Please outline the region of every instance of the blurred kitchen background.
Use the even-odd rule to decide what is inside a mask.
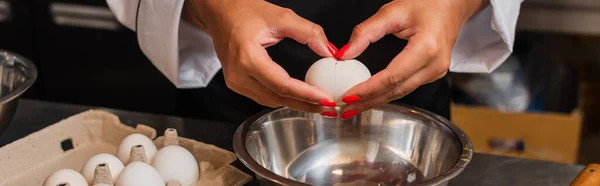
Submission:
[[[454,105],[452,119],[472,138],[476,151],[480,152],[567,163],[600,163],[600,107],[600,0],[525,0],[521,12],[513,55],[493,74],[450,74],[453,90]],[[113,108],[163,114],[174,114],[178,91],[148,60],[140,51],[135,34],[118,23],[104,0],[0,0],[0,48],[12,51],[31,59],[38,66],[39,74],[37,82],[23,97],[33,99]]]

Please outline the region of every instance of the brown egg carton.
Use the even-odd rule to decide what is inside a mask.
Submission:
[[[70,117],[0,148],[0,186],[29,185],[42,185],[47,176],[56,170],[66,168],[79,171],[88,159],[95,155],[102,153],[115,154],[121,141],[127,136],[134,133],[139,133],[147,136],[154,141],[158,148],[163,144],[163,136],[158,137],[155,129],[139,123],[135,128],[122,124],[117,116],[109,112],[97,110],[90,110]],[[194,186],[235,186],[247,184],[253,178],[229,164],[237,159],[234,153],[212,145],[185,138],[179,136],[177,143],[191,152],[199,163],[200,179]]]

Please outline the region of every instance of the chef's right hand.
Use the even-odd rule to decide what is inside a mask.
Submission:
[[[331,96],[327,93],[302,81],[293,78],[280,66],[270,58],[265,48],[274,45],[286,37],[293,39],[302,44],[306,44],[319,55],[325,57],[332,56],[327,48],[327,39],[322,28],[318,25],[302,18],[289,9],[280,7],[263,0],[186,0],[182,16],[186,20],[199,27],[212,37],[218,57],[222,65],[226,83],[229,88],[236,92],[252,99],[262,105],[273,107],[284,106],[303,111],[320,113],[325,112],[331,114],[332,108],[319,106],[319,104],[325,106],[335,104]]]

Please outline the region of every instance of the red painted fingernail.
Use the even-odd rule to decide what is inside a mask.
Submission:
[[[335,58],[340,59],[341,59],[341,56],[342,58],[349,47],[349,44],[347,44],[345,45],[339,50],[337,52],[335,56]]]
[[[332,56],[336,56],[336,55],[338,51],[337,47],[331,43],[329,42],[327,42],[327,48],[332,55]]]
[[[342,112],[341,118],[342,120],[346,120],[351,118],[358,114],[358,111],[354,110],[349,110],[351,111],[347,111],[343,113]]]
[[[327,107],[334,107],[336,106],[336,102],[325,100],[323,100],[319,102],[319,105]]]
[[[333,111],[329,111],[325,112],[322,112],[321,114],[322,116],[334,118],[337,117],[337,113]]]
[[[356,96],[347,96],[343,98],[342,101],[347,104],[351,104],[356,102],[360,100],[360,97]]]

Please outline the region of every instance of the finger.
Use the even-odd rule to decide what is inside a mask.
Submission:
[[[240,86],[246,84],[244,80],[242,83],[236,83],[240,81],[230,81],[226,80],[226,82],[225,82],[228,88],[237,93],[244,96],[249,98],[253,100],[258,103],[259,101],[257,100],[258,96],[252,91],[248,88],[251,86]],[[263,105],[270,107],[276,105]],[[252,77],[246,77],[244,78],[251,79],[252,79]]]
[[[328,50],[326,45],[328,42],[327,38],[322,27],[314,23],[299,16],[289,9],[285,9],[284,13],[279,20],[279,31],[282,37],[288,37],[300,43],[308,45],[311,49],[319,55],[323,57],[329,57],[333,55]]]
[[[246,77],[242,80],[225,82],[228,87],[235,92],[251,99],[257,103],[261,105],[269,107],[274,108],[282,106],[283,105],[276,103],[279,101],[272,101],[275,99],[280,99],[276,97],[278,96],[273,96],[271,91],[258,82],[252,77]]]
[[[386,68],[373,76],[366,81],[360,83],[353,87],[345,93],[345,96],[350,96],[354,95],[359,97],[361,99],[369,99],[372,97],[376,96],[394,88],[405,81],[428,63],[437,52],[432,40],[426,39],[422,39],[415,35],[408,43],[404,50],[397,56],[390,63]]]
[[[403,97],[407,95],[415,90],[420,86],[427,83],[429,81],[434,77],[438,77],[437,71],[433,68],[424,68],[416,73],[405,81],[400,84],[396,87],[378,96],[363,100],[347,106],[344,109],[344,111],[355,110],[358,112],[362,112],[373,108],[378,106]]]
[[[379,40],[388,34],[399,32],[405,29],[405,12],[401,11],[401,9],[395,7],[388,4],[383,7],[374,15],[358,25],[354,29],[348,44],[350,45],[341,58],[344,59],[350,59],[355,58],[363,52],[370,44],[375,42]]]
[[[280,96],[294,99],[310,103],[317,103],[322,100],[333,101],[332,97],[327,93],[320,89],[313,86],[309,85],[302,81],[293,78],[279,65],[270,59],[265,49],[259,46],[256,46],[249,50],[249,54],[253,54],[251,57],[252,65],[246,67],[251,76],[255,78],[259,82],[273,92]]]
[[[334,109],[320,106],[300,101],[293,99],[280,96],[273,92],[256,80],[250,77],[249,81],[244,82],[244,87],[249,87],[245,89],[249,92],[247,97],[262,105],[273,108],[283,106],[291,108],[295,110],[304,111],[304,112],[321,113],[327,111],[331,111]]]
[[[434,82],[446,76],[447,72],[448,71],[445,71],[441,73],[436,76],[433,77],[433,78],[426,82],[426,84]]]

